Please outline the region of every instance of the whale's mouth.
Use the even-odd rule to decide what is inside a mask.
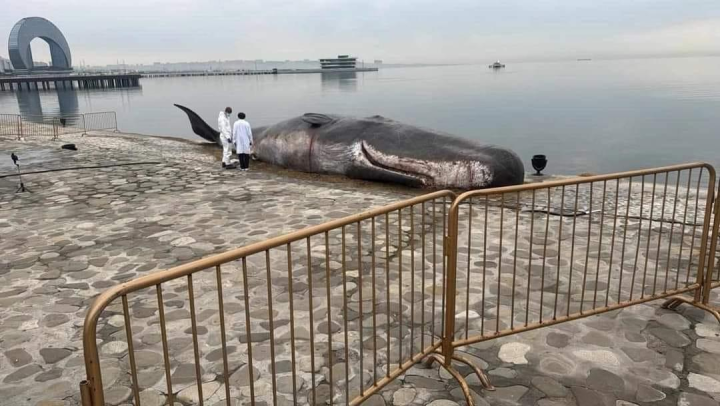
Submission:
[[[392,155],[387,155],[376,150],[364,141],[360,142],[360,151],[363,157],[373,166],[382,170],[387,171],[399,176],[410,177],[424,186],[429,186],[433,185],[434,181],[433,177],[427,174],[422,172],[423,166],[422,161],[412,162],[401,162],[409,160]]]

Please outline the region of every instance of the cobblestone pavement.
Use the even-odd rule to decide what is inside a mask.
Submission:
[[[188,142],[123,134],[99,133],[85,138],[64,136],[64,141],[77,143],[79,151],[59,150],[59,143],[21,142],[0,138],[2,156],[14,150],[28,172],[77,167],[81,169],[29,174],[23,178],[32,193],[16,194],[12,163],[0,162],[0,390],[1,405],[78,405],[78,384],[84,377],[81,330],[86,309],[98,293],[120,282],[254,242],[417,195],[419,191],[323,176],[298,174],[255,164],[249,173],[219,170],[215,152]],[[341,241],[362,246],[360,258],[348,252],[347,263],[369,264],[371,252],[395,270],[399,262],[437,271],[439,259],[429,254],[410,257],[408,247],[425,235],[436,244],[429,226],[413,236],[407,228],[411,217],[415,226],[438,217],[425,208],[403,218],[377,222],[378,236],[385,232],[398,243],[370,243],[367,223],[360,236],[355,229],[311,241],[309,262],[303,245],[291,247],[294,285],[288,287],[286,252],[248,257],[248,297],[244,297],[240,263],[229,264],[222,269],[228,337],[229,381],[234,404],[247,404],[250,386],[261,403],[272,404],[271,368],[276,368],[278,404],[342,402],[344,384],[354,387],[387,370],[388,360],[419,347],[422,325],[410,328],[410,345],[393,337],[408,337],[408,331],[397,327],[397,317],[432,318],[431,302],[439,304],[437,276],[424,271],[418,279],[432,283],[420,294],[395,292],[395,287],[413,288],[408,269],[387,273],[388,283],[378,280],[373,290],[366,267],[346,266],[344,287],[334,275],[326,286],[325,271],[339,276],[340,262],[323,263],[325,249],[336,254]],[[462,353],[487,372],[497,391],[484,391],[468,368],[457,367],[468,379],[478,405],[716,405],[720,399],[720,327],[710,315],[685,305],[676,312],[662,309],[656,301],[600,315],[461,348]],[[160,405],[168,399],[155,291],[128,295],[132,316],[133,339],[143,405]],[[162,287],[175,404],[195,404],[198,399],[186,280]],[[226,404],[214,272],[199,272],[193,280],[204,404]],[[465,402],[456,382],[443,370],[415,366],[365,404],[453,406]],[[98,333],[106,398],[110,404],[131,404],[132,394],[128,369],[128,348],[121,306],[115,301],[101,317]],[[297,378],[290,374],[289,300],[296,304]],[[476,312],[459,317],[461,331],[480,329],[480,317]],[[390,300],[377,299],[378,320],[369,319],[367,299],[376,289]],[[310,342],[318,353],[328,353],[328,331],[332,331],[332,358],[307,356]],[[253,343],[253,387],[250,381],[247,342]],[[310,288],[318,303],[307,303]],[[245,332],[248,317],[253,330],[249,337]],[[342,336],[347,322],[354,334]],[[561,226],[553,222],[550,226],[552,236]],[[501,277],[493,273],[486,276],[491,283]],[[246,317],[244,300],[251,304]],[[532,267],[521,261],[520,269]]]

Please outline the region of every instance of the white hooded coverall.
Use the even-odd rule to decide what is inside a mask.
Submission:
[[[218,118],[218,130],[220,133],[220,139],[223,149],[222,162],[227,165],[231,165],[232,147],[232,131],[229,120],[228,115],[223,111],[221,111]]]

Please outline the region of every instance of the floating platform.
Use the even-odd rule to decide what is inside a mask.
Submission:
[[[110,74],[88,75],[56,74],[38,74],[36,75],[10,76],[0,77],[0,91],[44,90],[76,88],[81,89],[126,88],[133,87],[138,87],[141,76],[140,74]]]

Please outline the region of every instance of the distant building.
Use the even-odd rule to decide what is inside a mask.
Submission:
[[[35,62],[34,60],[33,65],[35,67],[48,67],[49,65],[48,63],[44,62]]]
[[[321,69],[355,69],[356,67],[357,57],[351,57],[348,55],[340,55],[336,58],[320,59]]]
[[[9,73],[13,71],[13,67],[9,59],[7,59],[0,57],[0,73]]]
[[[71,53],[67,42],[64,36],[56,26],[51,22],[43,18],[37,17],[29,17],[22,19],[15,24],[10,33],[8,41],[8,47],[9,57],[15,70],[25,72],[31,73],[36,67],[40,67],[42,71],[53,70],[58,71],[72,71],[72,65]],[[37,38],[44,40],[49,46],[52,63],[48,64],[35,63],[32,56],[32,51],[30,45],[32,40]]]
[[[383,61],[381,60],[374,60],[374,64],[378,64],[378,65],[383,63]]]

